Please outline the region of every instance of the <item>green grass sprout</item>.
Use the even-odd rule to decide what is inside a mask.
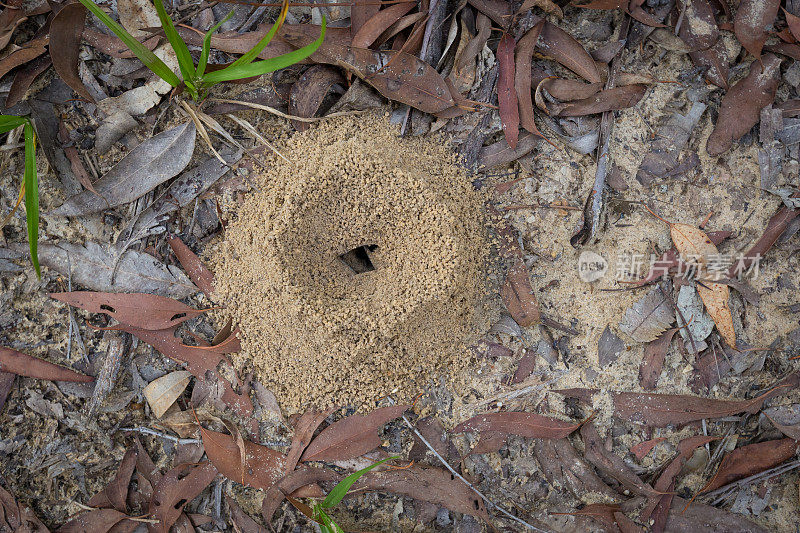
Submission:
[[[28,117],[23,117],[7,115],[0,115],[0,134],[8,132],[19,127],[24,126],[25,167],[23,181],[21,189],[21,199],[24,193],[24,199],[30,255],[33,266],[38,278],[42,278],[38,256],[39,203],[38,190],[38,176],[36,164],[36,137],[33,125]],[[5,221],[10,219],[10,214]]]
[[[339,504],[355,482],[366,473],[378,466],[390,460],[399,458],[395,456],[377,462],[363,469],[357,471],[349,475],[336,485],[327,495],[324,500],[320,503],[315,502],[310,506],[292,498],[287,498],[294,506],[309,518],[315,521],[320,527],[321,533],[344,533],[343,529],[325,512]]]
[[[228,15],[205,34],[199,60],[196,66],[186,43],[181,37],[167,13],[162,0],[153,0],[159,18],[166,37],[176,54],[184,87],[195,102],[203,100],[212,86],[222,82],[238,80],[261,75],[290,66],[308,57],[316,51],[323,42],[326,31],[326,20],[323,16],[320,38],[306,46],[285,54],[272,58],[256,61],[258,56],[270,42],[285,21],[289,5],[289,0],[283,0],[280,15],[268,33],[250,50],[225,68],[211,72],[207,72],[208,61],[212,34],[227,20],[233,15],[232,10]],[[79,0],[82,4],[94,14],[125,43],[132,52],[141,60],[143,64],[162,79],[174,87],[181,87],[181,80],[164,62],[132,36],[127,30],[109,16],[92,0]]]

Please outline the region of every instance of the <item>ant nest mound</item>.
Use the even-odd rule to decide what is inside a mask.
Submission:
[[[212,259],[217,281],[216,294],[242,335],[241,365],[251,363],[265,385],[272,389],[288,412],[337,404],[361,404],[391,394],[398,399],[412,397],[431,381],[465,368],[473,357],[469,346],[487,329],[491,313],[487,311],[489,238],[484,196],[477,191],[444,142],[437,137],[401,139],[385,117],[378,114],[326,121],[292,137],[280,151],[289,161],[273,158],[268,170],[254,175],[254,190],[240,204],[227,206],[234,217]]]

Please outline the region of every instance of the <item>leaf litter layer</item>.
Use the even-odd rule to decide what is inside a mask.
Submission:
[[[290,413],[311,405],[360,404],[391,394],[398,398],[413,397],[434,377],[456,374],[468,366],[471,356],[468,347],[490,324],[486,295],[492,293],[488,273],[490,241],[484,195],[477,191],[444,142],[435,138],[401,139],[385,117],[375,114],[324,122],[293,137],[281,152],[291,163],[275,158],[266,170],[254,176],[254,192],[229,209],[236,215],[211,260],[216,278],[215,297],[242,331],[243,361],[250,361]]]

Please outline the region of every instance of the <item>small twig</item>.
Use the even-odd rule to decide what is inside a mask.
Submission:
[[[145,427],[139,426],[138,427],[120,428],[120,431],[127,431],[136,432],[148,435],[156,436],[176,443],[177,444],[199,444],[202,442],[200,439],[180,438]]]
[[[269,112],[275,115],[289,120],[293,120],[310,123],[317,122],[337,117],[344,116],[356,115],[365,113],[367,111],[348,111],[332,113],[322,117],[301,117],[284,113],[272,107],[260,104],[243,101],[224,99],[219,99],[215,98],[207,100],[210,101],[224,103],[237,104]]]
[[[449,470],[451,474],[462,482],[473,492],[483,500],[487,506],[496,510],[508,518],[524,526],[531,531],[550,533],[546,530],[537,527],[517,517],[489,499],[452,467],[448,463],[435,449],[428,441],[412,424],[404,413],[402,416],[404,422],[438,460]],[[391,404],[395,403],[392,398],[388,398]]]

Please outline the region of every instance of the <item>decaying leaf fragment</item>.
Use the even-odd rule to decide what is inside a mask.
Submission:
[[[156,417],[161,418],[180,396],[189,384],[192,376],[190,372],[184,370],[169,373],[154,380],[145,387],[143,392],[146,399]]]
[[[479,415],[459,424],[454,428],[453,432],[458,433],[469,431],[501,433],[508,435],[514,435],[531,438],[564,438],[579,428],[582,423],[574,423],[528,412],[500,412]]]
[[[628,335],[638,342],[649,342],[654,340],[670,327],[675,320],[674,310],[662,291],[659,287],[655,287],[627,310],[619,326],[620,330]]]

